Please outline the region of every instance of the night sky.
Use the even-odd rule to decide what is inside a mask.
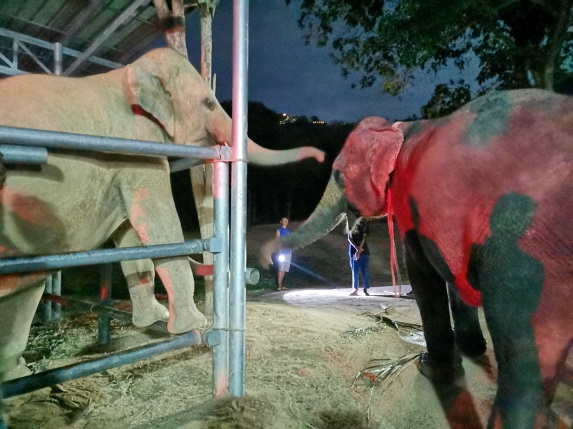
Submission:
[[[258,101],[276,112],[308,117],[315,116],[328,122],[335,121],[353,122],[370,115],[383,116],[391,120],[399,120],[420,113],[420,107],[427,102],[437,81],[434,75],[419,74],[415,84],[398,98],[382,94],[378,86],[365,89],[350,87],[357,79],[342,77],[341,70],[330,58],[331,49],[304,45],[302,32],[297,23],[300,13],[297,0],[287,6],[284,0],[250,0],[249,5],[249,27],[248,100]],[[217,76],[217,96],[220,101],[230,100],[232,92],[232,44],[233,0],[221,0],[215,14],[213,25],[213,71]],[[190,58],[195,66],[199,66],[199,27],[198,13],[194,12],[187,18],[187,36]]]

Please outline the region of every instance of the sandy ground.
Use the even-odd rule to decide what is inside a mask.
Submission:
[[[245,397],[214,400],[212,393],[212,355],[206,345],[187,349],[9,399],[10,429],[59,428],[120,429],[263,428],[291,429],[306,428],[376,428],[387,429],[430,428],[483,428],[495,393],[495,365],[491,348],[479,363],[464,360],[465,376],[453,387],[434,386],[416,370],[414,356],[424,350],[422,335],[413,325],[421,323],[415,301],[406,297],[394,297],[392,286],[382,285],[387,271],[381,262],[372,266],[374,285],[369,296],[349,296],[349,271],[346,260],[344,239],[335,234],[323,242],[295,255],[313,275],[294,269],[287,276],[288,291],[274,293],[273,273],[263,273],[261,284],[248,289],[246,311]],[[102,350],[95,346],[97,318],[93,315],[67,314],[61,322],[34,327],[26,357],[31,368],[38,371],[102,355]],[[114,321],[111,349],[122,349],[161,339],[158,334]],[[250,231],[248,236],[251,243],[273,234],[273,225],[256,232]],[[372,246],[375,259],[388,249],[382,244]],[[248,259],[253,263],[257,245],[252,244]],[[334,277],[341,279],[338,285],[323,281]],[[403,324],[398,329],[382,316]],[[401,292],[406,295],[410,286],[403,286]]]
[[[420,323],[414,300],[391,297],[391,288],[376,287],[371,296],[348,297],[348,289],[308,289],[283,292],[264,292],[253,294],[247,305],[245,398],[216,402],[211,393],[211,352],[205,347],[171,353],[165,357],[152,359],[10,399],[11,428],[56,428],[67,427],[90,428],[329,428],[443,428],[450,427],[438,396],[429,381],[419,374],[414,364],[405,364],[400,373],[384,383],[375,379],[379,371],[391,362],[423,350],[419,331],[406,329],[399,331],[373,317],[385,315],[396,321]],[[44,369],[99,355],[94,345],[96,320],[94,316],[77,315],[46,328],[36,326],[29,356],[46,335],[61,339],[50,347],[51,356],[36,363],[36,369]],[[465,369],[480,382],[467,382],[477,418],[481,419],[489,406],[494,390],[490,374],[470,363]],[[114,321],[113,347],[124,347],[158,339],[157,335]],[[373,367],[360,375],[365,367]]]

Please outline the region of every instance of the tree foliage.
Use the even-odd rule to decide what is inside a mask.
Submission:
[[[332,47],[334,60],[346,76],[352,71],[359,73],[359,85],[366,88],[378,82],[384,92],[396,95],[404,91],[414,78],[414,71],[420,69],[434,71],[453,66],[463,70],[470,59],[478,57],[480,64],[477,79],[480,93],[492,89],[508,89],[530,87],[555,89],[571,78],[573,46],[573,35],[568,30],[572,23],[572,0],[450,0],[446,2],[439,0],[357,0],[350,2],[339,0],[286,0],[287,3],[298,3],[301,9],[300,26],[306,30],[306,42]],[[436,89],[440,94],[433,94],[436,100],[444,101],[446,96],[453,96],[446,104],[449,110],[452,104],[465,98],[468,81],[444,83]],[[438,106],[429,105],[424,108],[434,111]]]

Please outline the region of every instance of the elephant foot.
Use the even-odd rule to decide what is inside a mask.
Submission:
[[[23,357],[20,357],[17,362],[18,362],[16,366],[9,370],[0,374],[0,382],[8,381],[14,379],[30,375],[33,373],[26,365],[26,363]]]
[[[458,334],[456,332],[455,341],[456,345],[459,351],[463,354],[473,359],[478,358],[486,353],[486,342],[482,335]]]
[[[154,300],[154,301],[144,307],[145,306],[139,306],[133,305],[133,310],[132,321],[135,326],[141,328],[147,327],[158,321],[167,322],[169,318],[169,312],[167,308],[158,302]]]
[[[427,353],[422,353],[419,358],[417,365],[419,371],[433,382],[444,384],[452,384],[457,380],[465,376],[465,372],[462,365],[461,357],[456,356],[452,362],[439,362],[432,359]]]
[[[171,309],[168,325],[168,332],[175,334],[179,334],[191,331],[193,330],[207,327],[208,323],[205,317],[196,307],[194,303],[189,307],[175,307]]]
[[[141,328],[149,326],[158,321],[168,321],[169,316],[169,312],[167,308],[159,303],[155,297],[153,283],[144,283],[140,284],[130,285],[129,290],[132,303],[132,321],[135,326]]]

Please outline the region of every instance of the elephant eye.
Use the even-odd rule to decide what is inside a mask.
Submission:
[[[208,97],[207,97],[203,100],[203,104],[211,111],[213,111],[215,108],[215,104],[213,100]]]
[[[343,188],[345,187],[344,184],[344,177],[343,173],[339,170],[334,169],[332,174],[337,185]]]

